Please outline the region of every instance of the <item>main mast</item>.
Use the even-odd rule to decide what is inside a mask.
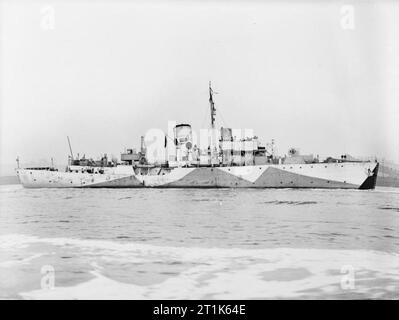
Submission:
[[[215,127],[215,125],[216,109],[214,105],[213,96],[214,93],[211,87],[211,82],[209,82],[209,99],[210,109],[211,123],[210,136],[209,153],[211,166],[212,166],[218,162],[218,157],[217,140],[217,135]]]
[[[211,87],[211,82],[209,82],[209,100],[210,108],[211,114],[210,112],[211,118],[211,128],[214,129],[215,125],[216,107],[215,109],[213,98],[213,91]]]

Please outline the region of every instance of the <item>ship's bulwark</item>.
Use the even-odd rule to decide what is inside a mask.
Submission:
[[[243,166],[231,167],[184,167],[168,169],[158,169],[150,174],[136,174],[132,166],[120,166],[112,168],[103,174],[92,174],[85,172],[62,172],[54,171],[21,169],[17,171],[21,182],[27,188],[103,188],[141,188],[146,187],[169,188],[323,188],[332,189],[336,188],[353,189],[375,189],[378,170],[378,164],[373,162],[345,162],[343,163],[328,163],[281,165]]]

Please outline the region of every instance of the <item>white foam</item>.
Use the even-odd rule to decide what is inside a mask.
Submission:
[[[399,194],[399,188],[395,187],[384,187],[378,186],[374,189],[376,190],[370,190],[371,192],[388,193],[395,194]]]
[[[0,268],[11,268],[15,267],[19,265],[22,265],[30,263],[33,260],[41,257],[45,255],[42,253],[40,254],[35,254],[29,257],[18,260],[9,260],[1,262],[0,263]]]
[[[94,278],[90,280],[71,287],[56,287],[51,290],[38,290],[21,293],[24,298],[31,299],[200,299],[207,297],[220,299],[255,298],[297,298],[302,296],[306,290],[313,291],[313,296],[346,293],[340,286],[342,277],[341,268],[347,264],[355,269],[356,285],[352,293],[363,294],[369,298],[378,298],[387,293],[395,295],[395,289],[399,280],[399,254],[366,250],[304,249],[282,248],[258,249],[243,249],[166,247],[134,243],[123,243],[101,240],[89,240],[62,238],[41,238],[17,235],[0,236],[0,248],[38,243],[64,247],[68,246],[81,251],[86,255],[93,254],[93,259],[99,255],[108,259],[123,262],[180,261],[186,268],[182,272],[159,283],[142,285],[119,282],[104,276],[100,259],[92,265]],[[304,270],[304,275],[286,279],[280,277],[288,267],[289,272],[297,270]],[[390,279],[389,285],[380,284],[378,288],[371,286],[369,280],[377,280]],[[263,278],[265,272],[270,272],[275,276]]]

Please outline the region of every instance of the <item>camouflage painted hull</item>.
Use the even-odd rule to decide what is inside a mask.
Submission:
[[[336,188],[351,189],[374,189],[378,172],[378,163],[370,162],[346,162],[342,163],[328,163],[306,164],[243,166],[209,167],[190,167],[164,168],[156,167],[143,169],[138,171],[130,166],[120,166],[113,168],[108,168],[103,174],[95,174],[84,172],[65,172],[42,170],[18,169],[17,174],[23,186],[29,188],[141,188],[145,187],[152,188],[323,188],[332,189]]]

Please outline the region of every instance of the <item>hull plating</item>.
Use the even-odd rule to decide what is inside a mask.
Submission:
[[[24,187],[31,188],[97,188],[103,187],[112,188],[141,188],[145,187],[162,188],[325,188],[332,189],[336,188],[353,189],[374,189],[376,182],[378,170],[378,164],[369,162],[355,163],[323,163],[311,164],[277,165],[246,166],[238,167],[223,167],[175,168],[167,170],[156,170],[150,174],[136,174],[131,166],[120,166],[113,168],[102,174],[94,174],[78,172],[65,172],[21,169],[17,171],[20,180]]]

